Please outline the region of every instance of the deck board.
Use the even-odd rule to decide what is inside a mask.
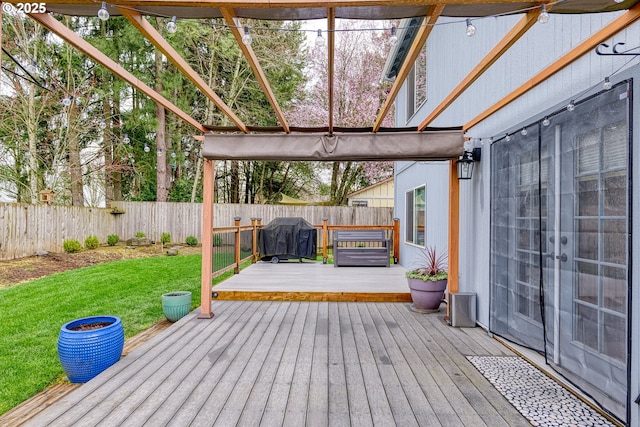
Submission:
[[[213,303],[215,318],[203,320],[192,313],[155,336],[90,382],[81,386],[29,421],[28,426],[193,425],[289,425],[293,426],[450,425],[526,426],[527,422],[465,358],[469,355],[514,355],[507,349],[497,344],[481,329],[457,329],[444,324],[443,313],[421,314],[412,312],[407,303],[225,301]]]

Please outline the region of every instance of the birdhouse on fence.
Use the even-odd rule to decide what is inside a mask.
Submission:
[[[54,201],[55,196],[55,192],[52,190],[43,190],[39,192],[39,201],[48,205],[52,204]]]

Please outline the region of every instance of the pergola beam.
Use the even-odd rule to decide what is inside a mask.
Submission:
[[[525,14],[514,26],[474,68],[442,102],[418,125],[418,130],[423,130],[430,124],[443,112],[506,52],[536,23],[542,9],[537,8]]]
[[[335,10],[332,8],[328,8],[327,13],[327,24],[328,32],[327,36],[328,62],[328,122],[329,134],[333,133],[334,121],[334,86],[335,64]]]
[[[291,133],[285,117],[276,99],[272,89],[267,79],[251,46],[244,44],[242,40],[243,34],[240,29],[236,15],[232,9],[222,8],[221,11],[244,56],[252,69],[256,78],[264,93],[268,101],[272,107],[279,122],[286,133]]]
[[[421,26],[414,40],[405,60],[400,69],[386,99],[381,108],[373,124],[373,132],[377,132],[380,128],[384,119],[394,103],[396,98],[423,46],[432,30],[434,25],[444,9],[445,5],[439,4],[430,8],[429,13],[426,17],[427,23]]]
[[[317,3],[311,0],[283,0],[268,2],[264,2],[253,0],[114,0],[107,3],[119,6],[130,7],[147,7],[160,6],[183,7],[218,8],[240,9],[245,8],[294,8],[298,9],[305,8],[319,8],[323,7],[330,8],[392,6],[410,6],[414,5],[421,6],[430,5],[437,6],[443,4],[436,0],[325,0]],[[98,6],[101,4],[93,0],[49,0],[46,4],[89,4]],[[445,4],[452,5],[486,4],[487,0],[448,0]],[[521,4],[522,0],[494,0],[490,3],[500,3],[504,4],[515,3]],[[20,2],[16,0],[12,0],[8,3],[16,4]]]
[[[588,38],[550,65],[486,110],[464,125],[462,129],[467,130],[484,120],[510,103],[523,95],[593,49],[601,43],[605,41],[632,24],[640,18],[640,2],[633,7]]]
[[[67,27],[58,21],[50,14],[44,13],[42,14],[29,14],[30,17],[60,37],[65,41],[94,60],[102,65],[136,89],[147,95],[153,100],[201,132],[207,132],[207,129],[188,114],[150,87],[141,81],[117,63],[84,40]]]
[[[118,11],[142,34],[161,52],[197,87],[239,128],[244,132],[248,134],[248,130],[246,126],[211,88],[180,55],[144,17],[138,12],[129,9],[118,7]]]

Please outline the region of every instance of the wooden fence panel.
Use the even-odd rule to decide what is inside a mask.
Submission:
[[[172,242],[184,242],[187,236],[194,236],[201,242],[201,225],[202,205],[198,203],[114,202],[111,206],[124,210],[123,214],[113,214],[111,209],[97,208],[0,203],[0,260],[19,258],[33,255],[39,249],[55,252],[62,252],[64,239],[77,239],[82,245],[88,235],[96,235],[102,244],[106,243],[108,234],[117,234],[122,241],[134,237],[137,232],[142,232],[152,240],[160,241],[163,232],[170,233]],[[301,217],[314,225],[321,225],[323,218],[328,218],[328,224],[359,225],[392,225],[393,208],[262,205],[230,204],[216,204],[214,208],[214,227],[234,226],[234,217],[240,216],[242,225],[249,225],[252,217],[262,219],[263,225],[278,217]]]

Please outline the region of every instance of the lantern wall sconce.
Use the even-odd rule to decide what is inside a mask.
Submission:
[[[472,178],[472,174],[473,170],[474,162],[479,162],[481,158],[481,147],[476,147],[469,151],[465,150],[462,157],[458,160],[456,164],[457,170],[457,175],[459,180],[468,180]]]

